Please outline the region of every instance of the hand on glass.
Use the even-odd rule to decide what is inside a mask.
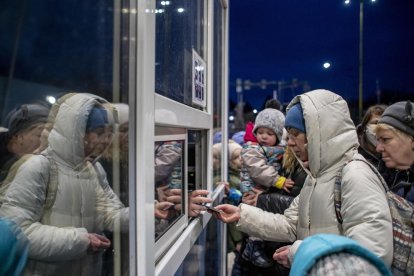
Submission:
[[[94,233],[89,233],[88,236],[90,242],[89,244],[88,251],[94,253],[101,251],[104,251],[110,247],[111,243],[109,239],[102,235],[101,235]]]
[[[171,194],[171,191],[168,185],[164,185],[156,188],[157,195],[157,199],[160,203],[161,202],[167,201],[167,196],[168,198]]]
[[[289,250],[291,246],[292,245],[286,245],[288,246],[284,246],[277,249],[273,255],[273,259],[283,266],[287,268],[290,268],[291,265],[288,256]]]
[[[213,214],[220,220],[226,223],[237,222],[240,218],[241,217],[240,212],[240,208],[233,205],[227,204],[223,204],[215,207],[215,209],[216,209],[222,212]]]
[[[181,211],[182,205],[182,189],[169,189],[168,196],[165,198],[167,202],[174,205],[174,207],[173,208],[177,211]]]
[[[162,202],[156,202],[155,205],[154,214],[155,212],[155,217],[161,219],[167,219],[170,213],[169,211],[172,210],[174,210],[175,205],[173,203],[166,201]]]

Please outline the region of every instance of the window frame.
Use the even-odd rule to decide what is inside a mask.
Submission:
[[[155,142],[155,125],[183,128],[205,131],[206,147],[202,166],[206,168],[203,173],[203,178],[207,183],[207,189],[211,191],[210,197],[214,200],[221,200],[224,195],[224,186],[221,186],[213,191],[212,174],[212,156],[206,153],[211,153],[213,124],[212,111],[212,84],[213,56],[212,52],[213,26],[213,0],[204,0],[206,16],[203,30],[207,38],[204,44],[206,51],[205,59],[207,66],[207,85],[206,112],[185,105],[155,93],[155,14],[150,12],[155,10],[155,2],[150,0],[134,2],[137,8],[137,18],[135,27],[131,29],[132,34],[136,30],[136,39],[134,47],[136,51],[135,82],[131,87],[130,96],[130,103],[133,115],[130,132],[131,136],[130,161],[131,166],[130,175],[130,195],[136,197],[133,199],[135,212],[131,212],[131,236],[130,243],[132,252],[131,259],[130,275],[160,275],[171,274],[178,269],[193,245],[195,241],[212,217],[210,213],[204,212],[198,217],[190,220],[178,237],[172,238],[173,242],[157,261],[155,252],[154,225],[154,148],[147,146]],[[223,130],[227,125],[227,89],[228,31],[228,16],[227,1],[222,1],[224,26],[223,33],[223,65],[222,98]],[[162,109],[174,112],[175,116],[156,117]],[[222,260],[225,260],[225,246],[224,246]],[[223,240],[221,244],[225,245],[225,237],[219,237]],[[134,232],[137,239],[132,238]],[[222,271],[226,269],[223,264]]]

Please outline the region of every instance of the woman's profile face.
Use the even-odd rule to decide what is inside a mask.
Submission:
[[[292,128],[288,130],[288,141],[287,143],[291,151],[295,153],[296,157],[306,165],[309,163],[308,162],[307,139],[306,134],[295,129]]]
[[[377,142],[376,151],[380,153],[383,160],[387,168],[402,169],[408,169],[414,161],[414,143],[413,138],[411,138],[400,135],[394,131],[389,129],[382,129],[378,130],[376,134],[378,143]]]
[[[90,159],[94,159],[105,151],[112,141],[113,137],[113,130],[111,126],[107,125],[104,127],[100,127],[91,131],[86,133],[84,139],[84,148],[85,156]]]
[[[32,153],[40,146],[41,140],[41,136],[44,126],[43,122],[34,126],[28,130],[21,133],[17,135],[17,142],[13,148],[14,153],[20,156],[25,154]]]

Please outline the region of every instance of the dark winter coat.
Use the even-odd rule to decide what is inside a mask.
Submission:
[[[408,200],[414,204],[414,164],[412,164],[410,168],[406,170],[399,170],[387,168],[386,167],[383,161],[380,161],[379,166],[379,170],[381,174],[385,180],[391,190],[392,191]]]

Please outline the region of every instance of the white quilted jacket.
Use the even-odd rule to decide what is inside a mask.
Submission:
[[[88,233],[101,233],[105,229],[112,230],[115,223],[120,223],[122,229],[128,229],[128,211],[114,193],[108,184],[104,170],[99,163],[92,164],[84,161],[83,139],[88,115],[95,102],[105,103],[104,99],[88,94],[76,94],[62,103],[56,116],[54,127],[49,136],[49,146],[44,153],[55,160],[58,170],[57,192],[53,206],[50,210],[43,211],[49,177],[50,164],[46,156],[38,155],[33,156],[20,167],[15,178],[6,192],[3,205],[0,209],[0,216],[10,218],[20,225],[30,242],[29,260],[24,275],[100,275],[101,254],[87,254],[87,249],[89,245]]]
[[[311,235],[319,233],[328,233],[344,235],[357,241],[383,259],[387,265],[391,265],[393,248],[392,229],[390,212],[383,188],[378,178],[364,162],[358,161],[351,162],[344,168],[342,178],[342,209],[343,225],[338,224],[334,209],[334,185],[336,173],[347,161],[356,157],[363,159],[357,152],[358,142],[354,124],[350,118],[347,104],[341,97],[327,90],[315,90],[296,97],[291,101],[290,106],[300,101],[303,109],[308,141],[309,168],[308,175],[300,194],[292,203],[283,215],[268,213],[257,208],[241,204],[241,218],[237,225],[239,229],[252,235],[259,236],[265,240],[280,241],[297,241],[290,249],[289,257],[292,258],[301,240]]]

